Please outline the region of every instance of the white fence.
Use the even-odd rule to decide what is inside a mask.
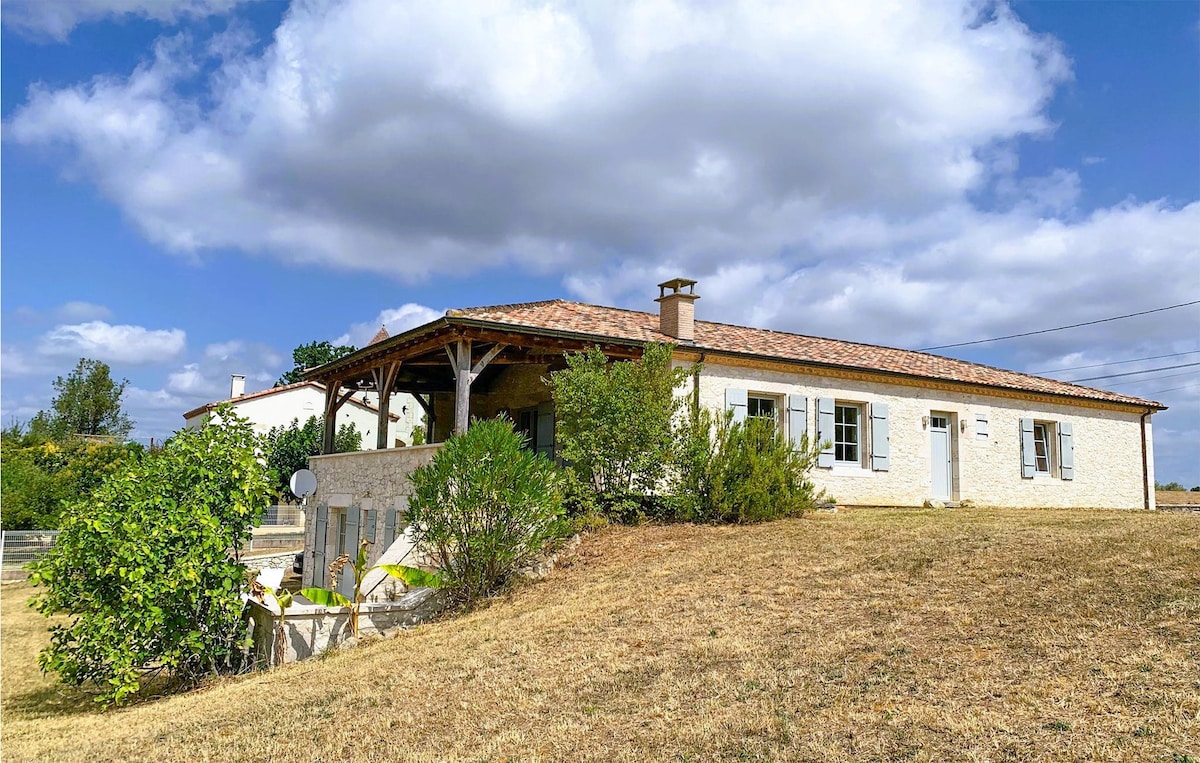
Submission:
[[[3,570],[20,570],[24,565],[42,558],[54,544],[58,535],[58,531],[42,530],[31,530],[29,531],[3,531],[2,538],[2,550],[1,555]]]
[[[261,527],[304,527],[305,513],[301,507],[292,505],[275,505],[267,508],[262,517]]]

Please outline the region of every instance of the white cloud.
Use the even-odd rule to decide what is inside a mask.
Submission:
[[[154,330],[132,325],[114,325],[98,320],[79,324],[61,325],[42,335],[38,344],[38,353],[53,357],[90,357],[113,363],[136,365],[160,363],[177,356],[185,349],[186,334],[182,329]]]
[[[1055,40],[1033,34],[1007,8],[929,1],[886,6],[818,3],[776,5],[755,0],[704,6],[665,2],[594,7],[510,2],[400,4],[382,0],[295,4],[260,57],[221,50],[217,73],[198,83],[192,53],[165,44],[128,78],[105,77],[59,91],[35,87],[9,124],[12,138],[27,145],[68,144],[79,164],[153,241],[182,253],[234,246],[291,261],[324,263],[415,278],[431,273],[460,273],[509,261],[546,272],[593,265],[616,256],[637,259],[687,255],[706,267],[730,256],[768,258],[826,215],[876,211],[894,215],[927,212],[988,183],[1000,144],[1053,129],[1042,110],[1070,69]]]
[[[111,17],[135,16],[166,23],[174,23],[184,18],[198,18],[226,13],[243,0],[4,0],[3,24],[31,36],[45,36],[58,41],[65,41],[73,29],[78,25]]]
[[[333,341],[333,345],[351,345],[362,348],[370,341],[382,325],[387,331],[389,336],[393,336],[442,317],[445,312],[415,303],[407,303],[399,307],[384,309],[371,321],[353,324],[347,332]]]
[[[94,320],[107,320],[113,317],[112,311],[106,306],[82,301],[72,301],[63,304],[56,309],[54,314],[57,319],[64,322],[78,322]]]

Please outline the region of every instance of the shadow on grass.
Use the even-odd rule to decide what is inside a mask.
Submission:
[[[10,717],[17,716],[31,720],[43,719],[53,717],[68,717],[101,712],[101,707],[90,694],[64,686],[56,685],[41,688],[21,694],[10,695],[4,699],[4,714]]]

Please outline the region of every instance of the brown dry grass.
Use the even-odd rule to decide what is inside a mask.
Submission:
[[[1156,503],[1162,505],[1200,505],[1200,492],[1184,491],[1155,491]]]
[[[3,751],[5,760],[319,761],[464,760],[1077,760],[1200,761],[1200,516],[1103,511],[861,511],[744,527],[680,526],[612,529],[587,538],[566,567],[475,612],[332,656],[264,674],[219,681],[204,690],[105,714],[56,693],[29,666],[39,640],[22,601],[29,589],[6,587],[3,592]]]

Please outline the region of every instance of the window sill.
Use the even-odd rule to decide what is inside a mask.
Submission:
[[[833,476],[858,478],[871,477],[874,471],[856,465],[840,464],[836,464],[829,468],[829,473]]]

